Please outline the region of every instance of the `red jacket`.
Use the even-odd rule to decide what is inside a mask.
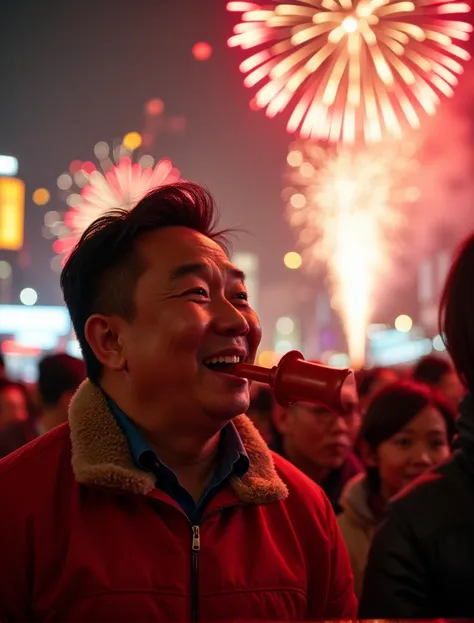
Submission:
[[[167,495],[155,488],[152,475],[134,466],[125,438],[106,405],[102,392],[87,381],[79,390],[71,406],[70,421],[0,461],[0,621],[73,621],[104,622],[185,621],[193,618],[205,621],[254,620],[349,619],[357,613],[349,561],[330,506],[321,490],[288,462],[270,452],[245,415],[234,420],[250,458],[250,469],[243,478],[235,478],[209,503],[199,527],[193,527],[179,506]]]

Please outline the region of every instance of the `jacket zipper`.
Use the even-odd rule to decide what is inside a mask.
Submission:
[[[200,549],[200,530],[199,526],[195,525],[192,528],[192,540],[191,563],[191,621],[198,621],[198,553]]]
[[[200,550],[200,525],[191,525],[192,533],[191,562],[191,621],[198,621],[199,612],[198,607],[199,590],[198,581],[198,553]],[[216,509],[201,519],[201,524],[215,514],[227,508],[243,505],[242,503],[233,503]]]

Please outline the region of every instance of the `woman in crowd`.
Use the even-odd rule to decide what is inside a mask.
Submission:
[[[425,471],[448,458],[450,453],[450,444],[455,431],[454,414],[447,405],[426,386],[412,383],[397,382],[377,394],[368,410],[363,422],[360,434],[360,447],[366,472],[355,477],[347,484],[341,499],[342,514],[338,518],[340,528],[349,551],[355,579],[356,594],[360,595],[369,550],[374,530],[384,517],[388,500]]]

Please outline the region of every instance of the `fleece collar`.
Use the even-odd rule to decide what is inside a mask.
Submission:
[[[143,471],[136,466],[131,455],[127,441],[109,408],[103,392],[89,381],[85,381],[78,390],[72,401],[69,412],[72,450],[72,467],[77,481],[83,484],[100,486],[119,489],[126,492],[147,495],[155,488],[155,477],[151,473]],[[252,504],[263,504],[286,499],[289,491],[276,472],[271,452],[247,416],[241,415],[233,420],[250,460],[250,469],[241,477],[231,476],[230,483],[238,499],[242,502]]]

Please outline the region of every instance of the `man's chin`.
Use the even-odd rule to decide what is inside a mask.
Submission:
[[[220,400],[216,398],[211,404],[210,400],[206,405],[205,411],[214,419],[222,421],[229,421],[241,414],[245,414],[249,406],[249,399],[248,395],[238,398],[240,399],[235,398],[232,400],[228,397]]]
[[[336,456],[338,457],[333,457],[326,460],[325,463],[324,467],[328,469],[333,470],[341,468],[344,464],[346,460],[347,456]]]

